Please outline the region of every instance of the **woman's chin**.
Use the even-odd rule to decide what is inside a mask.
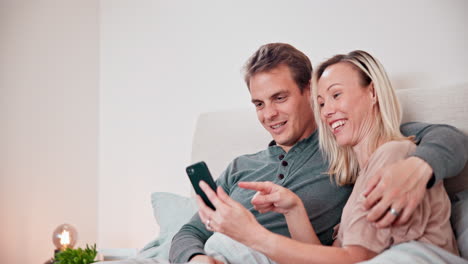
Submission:
[[[345,140],[343,140],[337,139],[337,145],[340,147],[346,147],[351,145],[350,142],[349,142]]]
[[[339,147],[344,147],[351,146],[352,144],[351,140],[343,134],[342,133],[338,133],[334,135],[334,136],[336,143]]]

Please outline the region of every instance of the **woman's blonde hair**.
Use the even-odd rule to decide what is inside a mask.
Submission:
[[[374,112],[374,126],[369,139],[370,153],[374,152],[377,148],[380,140],[386,141],[404,139],[399,128],[401,120],[401,114],[400,105],[394,90],[383,67],[380,62],[365,51],[357,50],[344,55],[343,54],[337,55],[320,64],[313,76],[312,87],[312,98],[315,118],[319,129],[319,137],[320,147],[327,157],[329,162],[329,174],[334,176],[335,181],[340,185],[350,184],[354,183],[359,172],[359,165],[355,154],[350,146],[339,147],[334,136],[326,123],[321,120],[320,112],[320,108],[317,102],[318,89],[317,84],[326,68],[338,63],[348,63],[355,68],[360,78],[360,83],[363,88],[373,85],[377,101],[377,108]]]

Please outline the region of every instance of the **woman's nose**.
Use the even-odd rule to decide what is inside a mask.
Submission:
[[[335,109],[332,103],[325,103],[321,109],[322,115],[324,118],[328,118],[332,116],[334,114],[335,110]]]

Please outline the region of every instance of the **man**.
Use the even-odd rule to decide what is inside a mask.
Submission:
[[[290,236],[284,216],[280,214],[272,213],[261,214],[254,209],[250,202],[254,192],[237,187],[237,181],[271,181],[290,189],[301,198],[316,232],[322,243],[331,245],[333,228],[339,222],[343,207],[351,191],[351,187],[347,186],[340,187],[331,182],[328,175],[324,174],[328,167],[319,150],[317,133],[310,100],[310,83],[312,67],[308,57],[290,45],[279,43],[262,45],[251,57],[246,64],[245,80],[251,95],[251,101],[255,105],[258,119],[274,139],[267,149],[254,154],[241,156],[235,159],[217,180],[217,184],[223,188],[229,196],[251,211],[259,223],[269,230],[282,235]],[[412,212],[421,200],[427,187],[431,187],[434,181],[456,175],[463,167],[468,157],[464,148],[466,138],[463,134],[448,126],[434,126],[414,123],[402,126],[403,133],[407,135],[415,135],[421,146],[412,157],[384,170],[375,179],[364,194],[368,197],[367,205],[370,209],[369,220],[375,221],[378,226],[386,226],[407,221]],[[170,252],[170,262],[187,262],[218,263],[215,259],[205,255],[204,244],[212,234],[196,214],[174,237]],[[402,208],[400,212],[389,211],[390,205],[396,201]],[[439,154],[438,150],[441,146],[450,151]],[[439,165],[440,160],[449,160],[451,164]],[[452,169],[448,171],[435,169],[442,167]]]

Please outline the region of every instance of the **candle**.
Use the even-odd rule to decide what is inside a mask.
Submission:
[[[60,243],[64,249],[67,248],[70,243],[70,235],[69,231],[65,230],[63,230],[62,234],[60,236]]]

